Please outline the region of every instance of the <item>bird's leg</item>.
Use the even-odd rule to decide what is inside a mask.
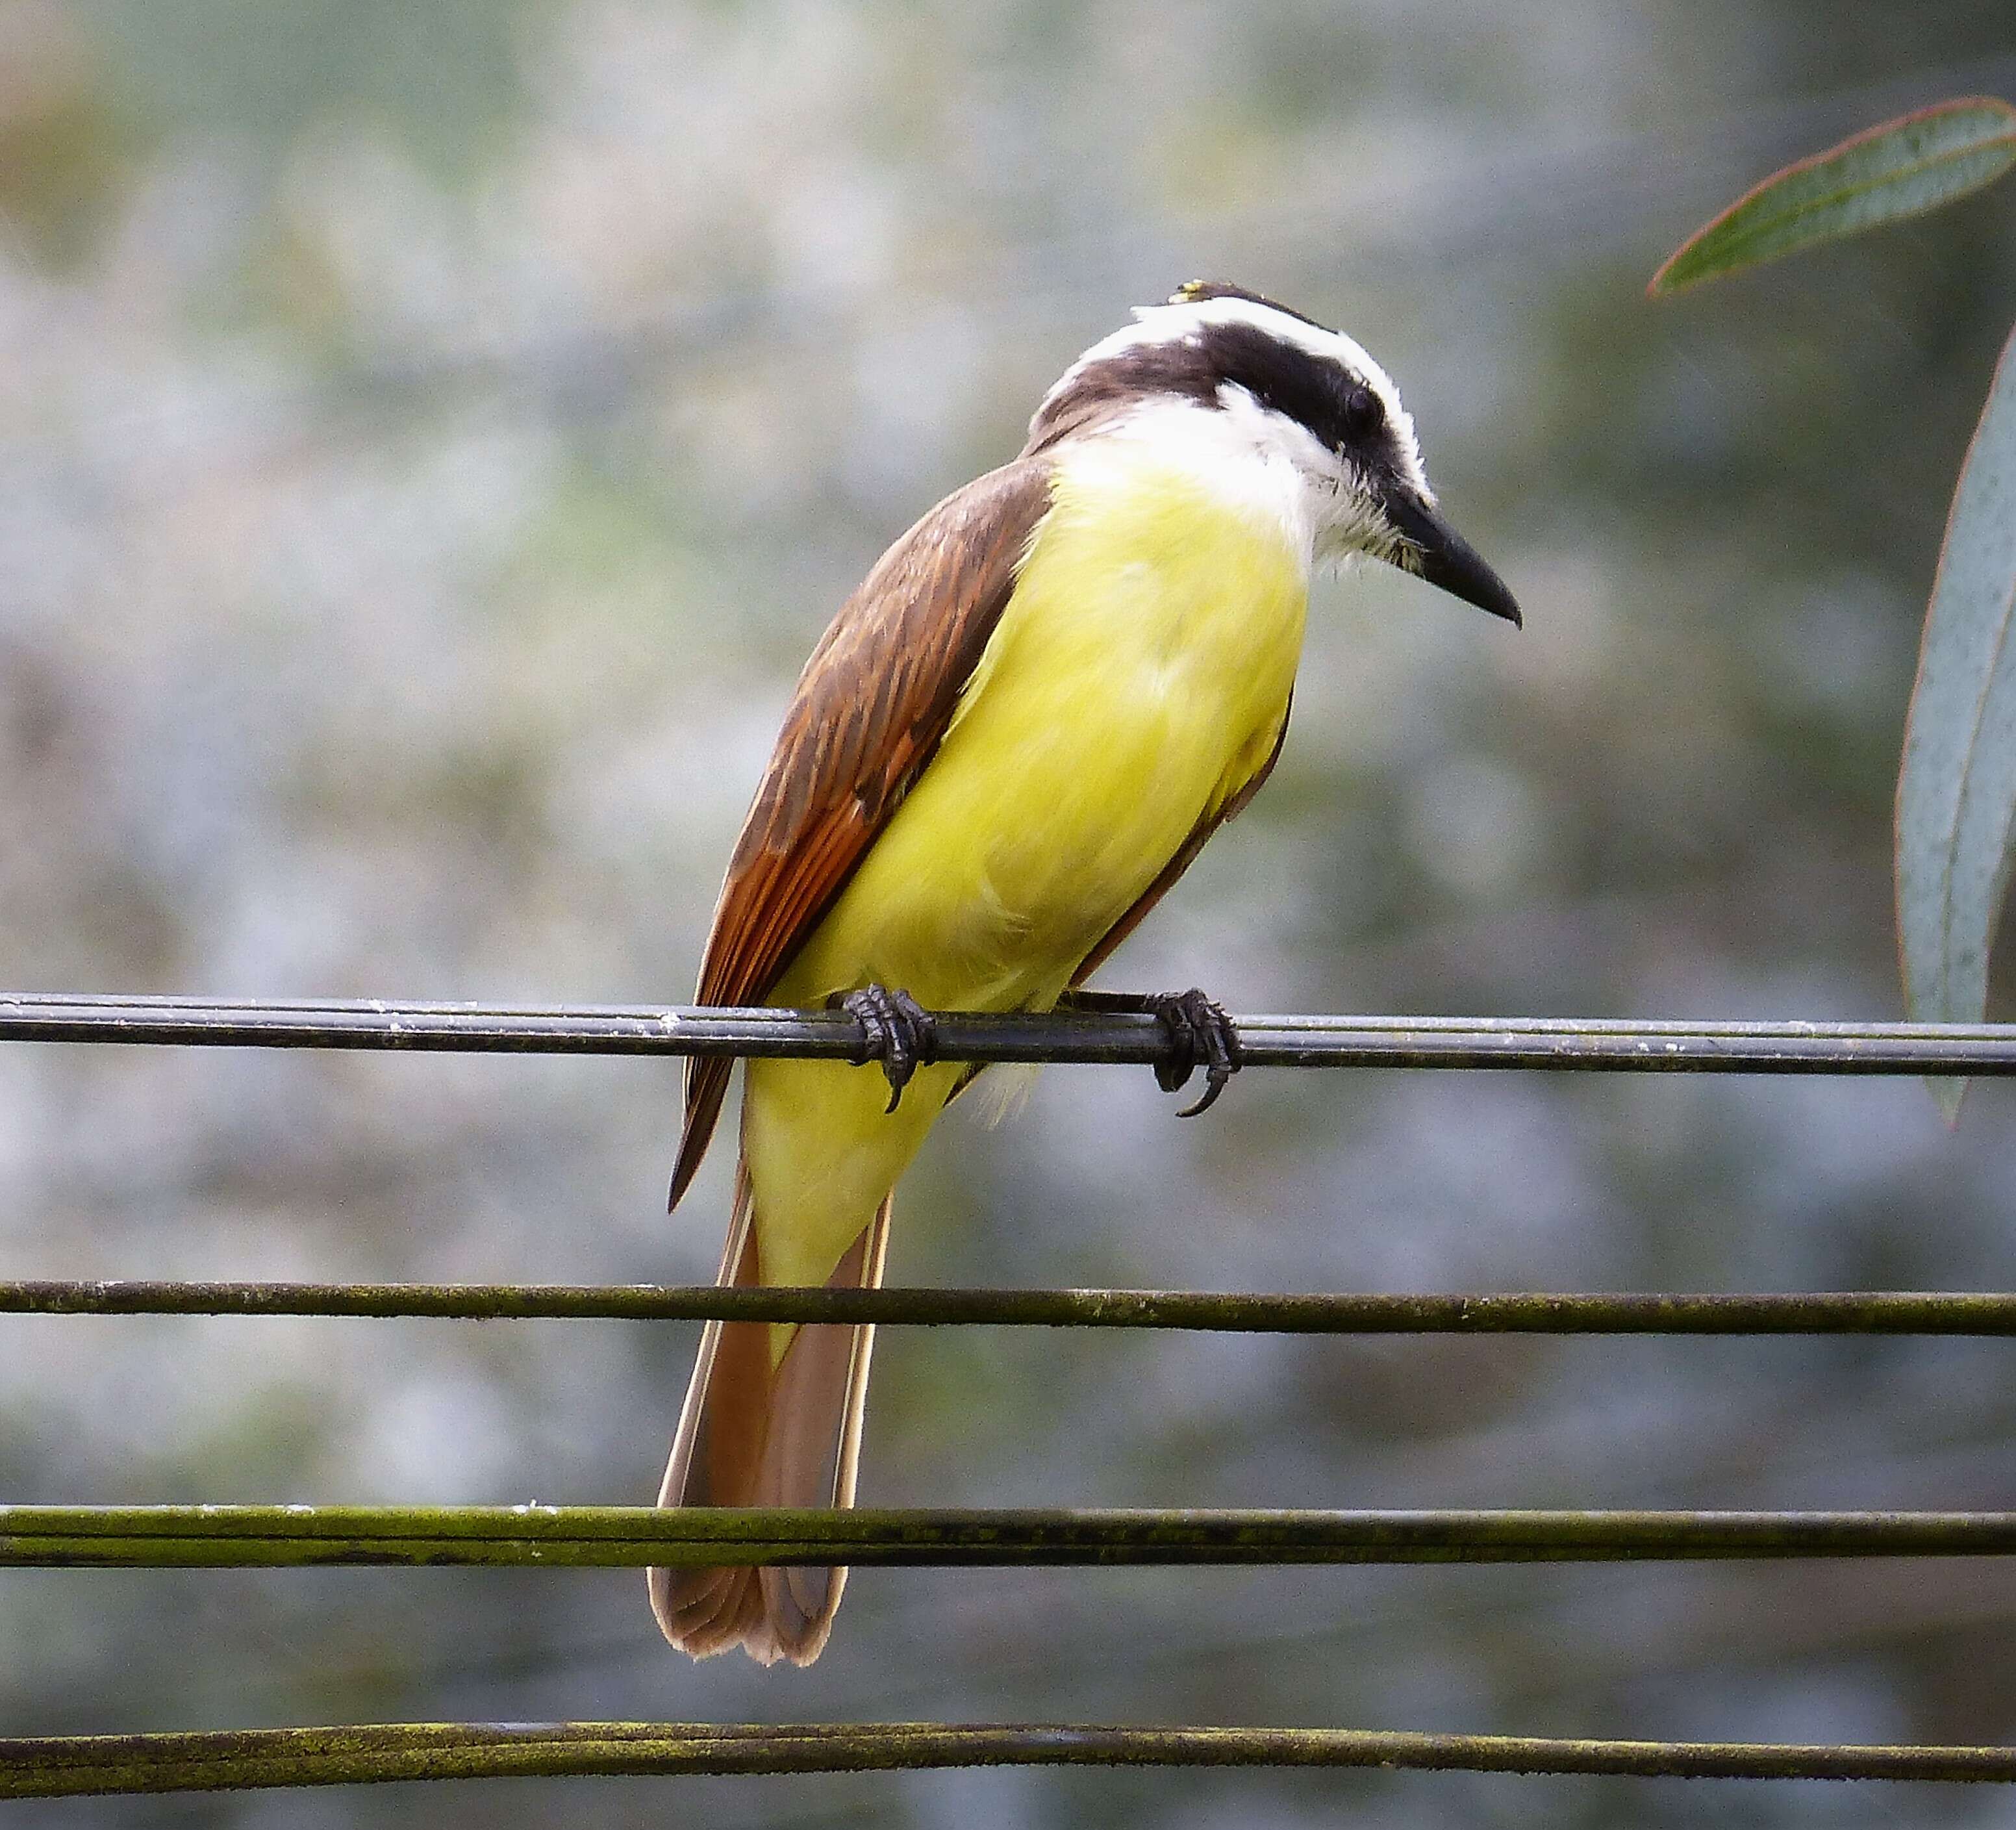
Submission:
[[[884,1115],[896,1111],[904,1091],[918,1067],[932,1064],[938,1059],[935,1019],[906,992],[871,985],[829,999],[829,1007],[843,1009],[855,1018],[862,1032],[862,1041],[851,1059],[856,1066],[879,1061],[891,1090]]]
[[[1154,1015],[1161,1024],[1170,1043],[1167,1054],[1153,1065],[1159,1086],[1172,1093],[1183,1086],[1201,1062],[1206,1069],[1206,1089],[1201,1097],[1176,1115],[1185,1118],[1197,1116],[1212,1106],[1240,1063],[1240,1046],[1237,1032],[1223,1007],[1197,988],[1184,992],[1141,994],[1074,989],[1065,993],[1058,1007],[1087,1011]]]

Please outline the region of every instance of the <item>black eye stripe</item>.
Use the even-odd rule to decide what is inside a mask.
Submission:
[[[1399,459],[1384,402],[1366,379],[1338,360],[1320,355],[1249,322],[1205,323],[1181,340],[1136,346],[1087,366],[1046,404],[1032,425],[1029,450],[1033,452],[1143,399],[1159,395],[1189,400],[1202,407],[1222,408],[1226,387],[1241,389],[1265,409],[1301,424],[1323,446],[1377,470],[1392,468]]]
[[[1207,326],[1197,340],[1201,352],[1222,380],[1245,388],[1265,406],[1302,423],[1321,443],[1334,449],[1358,444],[1381,430],[1386,417],[1382,402],[1362,377],[1336,361],[1320,357],[1250,325],[1231,323]]]

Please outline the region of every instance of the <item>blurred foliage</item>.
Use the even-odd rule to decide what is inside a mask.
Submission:
[[[420,6],[391,0],[292,0],[284,8],[244,0],[77,0],[74,15],[104,47],[127,104],[170,131],[192,128],[251,142],[257,156],[279,160],[301,138],[333,129],[374,128],[445,173],[472,175],[500,151],[527,99],[520,53],[526,7],[517,0],[431,0]]]
[[[1277,776],[1114,964],[1109,983],[1206,985],[1235,1007],[1876,1017],[1896,1007],[1885,861],[1895,744],[1944,505],[2016,287],[2016,232],[1993,196],[1651,313],[1641,275],[1750,173],[1939,95],[2016,85],[2007,0],[1527,5],[1488,23],[1463,5],[572,3],[550,9],[13,0],[0,23],[0,979],[34,988],[649,1000],[685,994],[731,838],[804,653],[884,543],[938,495],[1013,452],[1031,405],[1076,351],[1185,276],[1230,274],[1350,329],[1400,376],[1445,503],[1529,609],[1517,636],[1396,576],[1323,585]],[[0,1727],[19,1733],[399,1717],[1215,1720],[1823,1739],[2007,1739],[2016,1594],[1996,1570],[1904,1569],[861,1573],[830,1653],[808,1674],[673,1660],[621,1574],[12,1575],[0,1601]],[[998,1130],[952,1119],[904,1187],[892,1270],[899,1279],[1301,1288],[2012,1286],[2011,1095],[1988,1086],[1955,1139],[1913,1085],[1489,1075],[1248,1075],[1203,1126],[1176,1126],[1145,1074],[1053,1072]],[[900,1503],[2007,1504],[2016,1401],[1996,1343],[1138,1342],[891,1333],[880,1345],[863,1497]],[[661,1211],[678,1089],[668,1064],[26,1050],[0,1055],[11,1274],[697,1279],[714,1269],[725,1164],[669,1224]],[[0,1347],[0,1481],[19,1500],[628,1500],[651,1490],[693,1347],[678,1327],[10,1321]],[[21,1824],[491,1823],[506,1805],[553,1823],[900,1824],[1707,1825],[1997,1822],[1994,1799],[1942,1791],[1138,1774],[617,1786],[17,1807]]]
[[[13,5],[0,38],[0,211],[17,243],[17,253],[66,268],[82,260],[96,234],[113,219],[135,175],[135,135],[105,91],[103,67],[90,38],[68,11],[55,5],[23,3]]]

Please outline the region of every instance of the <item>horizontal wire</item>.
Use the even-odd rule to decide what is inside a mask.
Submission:
[[[2016,1749],[2000,1746],[1779,1744],[1582,1739],[1319,1728],[833,1723],[795,1725],[587,1722],[401,1724],[0,1739],[0,1799],[253,1789],[426,1780],[553,1777],[837,1773],[1018,1766],[1362,1768],[1708,1778],[1996,1781],[2016,1781]]]
[[[558,1007],[379,1001],[218,1000],[107,995],[0,993],[0,1040],[200,1046],[859,1059],[863,1032],[854,1017],[838,1011],[680,1007]],[[1265,1015],[1233,1019],[1247,1065],[1568,1068],[1682,1072],[1985,1074],[2016,1073],[2016,1025],[1711,1021]],[[938,1014],[936,1054],[947,1061],[1155,1063],[1168,1056],[1171,1043],[1158,1020],[1149,1015],[1090,1010],[1038,1014]]]
[[[1767,1511],[1541,1509],[823,1509],[517,1505],[513,1506],[0,1506],[0,1567],[139,1568],[393,1565],[624,1567],[851,1564],[879,1566],[1026,1566],[1559,1562],[1895,1556],[2016,1556],[2016,1511]]]
[[[2016,1292],[1824,1291],[1773,1294],[1628,1294],[1521,1292],[1467,1294],[1287,1294],[1089,1288],[874,1288],[632,1285],[556,1285],[45,1279],[0,1281],[0,1314],[705,1320],[931,1326],[1020,1326],[1325,1335],[1474,1334],[1757,1335],[1864,1335],[2016,1337]]]
[[[315,1565],[972,1565],[1388,1563],[2016,1554],[2016,1513],[1031,1511],[802,1513],[615,1508],[0,1508],[0,1565],[95,1568]],[[1494,1771],[1907,1778],[2016,1778],[2016,1752],[1993,1749],[1781,1747],[1379,1735],[1354,1731],[938,1727],[727,1730],[692,1725],[579,1725],[520,1730],[423,1727],[0,1744],[0,1797],[548,1773],[815,1771],[999,1763],[1405,1765]],[[1815,1293],[1786,1296],[1312,1297],[1157,1291],[724,1291],[707,1289],[41,1282],[0,1285],[0,1307],[20,1312],[609,1316],[1261,1328],[1283,1331],[2016,1332],[2015,1299],[1990,1293]],[[862,1037],[854,1019],[836,1013],[0,996],[0,1039],[311,1047],[856,1057]],[[2016,1071],[2016,1029],[2000,1025],[1939,1026],[1291,1017],[1238,1020],[1244,1057],[1252,1065],[1499,1066],[1708,1071],[1977,1073]],[[1075,1014],[1045,1017],[941,1017],[938,1051],[946,1060],[1155,1062],[1169,1045],[1152,1017]]]

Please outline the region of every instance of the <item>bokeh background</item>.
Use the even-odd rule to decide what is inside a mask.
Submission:
[[[1206,985],[1235,1009],[1872,1018],[1898,1014],[1886,862],[1891,783],[1945,499],[2016,304],[2016,191],[1657,308],[1643,283],[1687,230],[1773,164],[1912,104],[2016,84],[2007,0],[1255,2],[645,4],[645,0],[5,0],[0,5],[0,982],[25,989],[652,1002],[686,996],[720,870],[797,665],[881,546],[940,494],[1013,452],[1033,402],[1077,350],[1190,275],[1233,276],[1352,330],[1400,377],[1447,505],[1528,607],[1519,636],[1396,575],[1320,587],[1291,742],[1273,784],[1113,964],[1112,985]],[[467,1717],[1200,1720],[1678,1736],[2004,1742],[2016,1735],[2016,1578],[1997,1565],[858,1574],[828,1654],[808,1673],[668,1655],[632,1572],[0,1575],[0,1734]],[[1915,1083],[1252,1073],[1202,1125],[1179,1125],[1143,1070],[1052,1070],[1006,1125],[948,1121],[905,1187],[892,1262],[897,1280],[1328,1289],[2016,1287],[2016,1092],[1982,1086],[1953,1134]],[[884,1337],[862,1487],[880,1503],[2009,1506],[2016,1503],[2016,1366],[1997,1343],[1063,1338],[1009,1331]],[[0,1260],[7,1274],[686,1281],[713,1273],[727,1163],[668,1221],[675,1063],[10,1048],[0,1053]],[[679,1326],[11,1319],[0,1325],[0,1484],[10,1500],[637,1501],[653,1492],[693,1342]],[[1071,1826],[2011,1825],[2016,1807],[1993,1792],[1377,1775],[1024,1774],[553,1785],[13,1807],[26,1826],[603,1825]]]

